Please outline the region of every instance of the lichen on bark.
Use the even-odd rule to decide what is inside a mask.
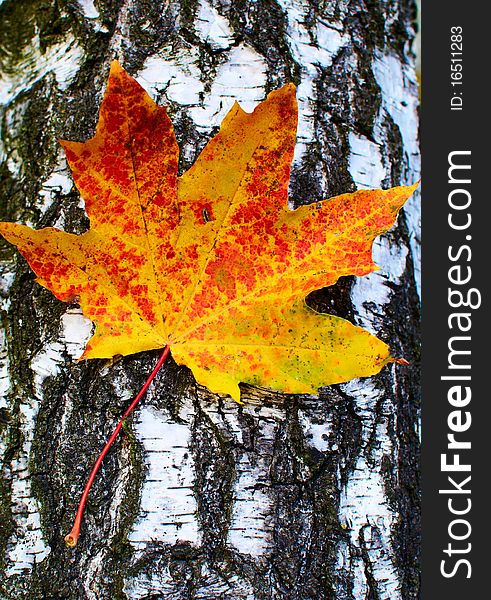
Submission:
[[[66,307],[37,285],[23,260],[8,246],[0,244],[3,282],[0,298],[6,350],[0,361],[6,393],[0,415],[2,474],[0,492],[0,594],[10,599],[196,598],[392,598],[419,599],[419,449],[417,436],[419,412],[418,341],[419,301],[415,284],[413,216],[408,213],[377,249],[399,273],[367,282],[368,298],[360,303],[356,278],[344,278],[334,287],[311,294],[309,305],[370,326],[412,364],[410,369],[387,370],[373,380],[320,390],[319,397],[288,396],[244,386],[242,407],[197,387],[188,370],[168,361],[144,402],[157,415],[163,431],[180,432],[188,442],[185,451],[170,440],[153,453],[151,436],[140,436],[142,412],[135,414],[109,456],[91,495],[79,548],[70,553],[62,544],[90,467],[132,394],[138,390],[155,361],[155,353],[128,357],[110,366],[101,360],[76,364],[63,322]],[[301,110],[300,147],[292,173],[291,190],[296,205],[355,189],[364,168],[386,186],[414,182],[418,168],[413,139],[404,131],[379,71],[391,67],[405,73],[408,110],[413,110],[417,91],[411,79],[414,3],[408,0],[379,1],[233,0],[147,2],[143,0],[96,0],[93,5],[65,0],[4,1],[0,6],[0,68],[7,84],[1,113],[0,218],[43,226],[55,224],[78,234],[89,226],[77,193],[72,187],[55,138],[84,140],[93,135],[109,62],[117,57],[133,75],[145,74],[150,59],[157,59],[161,86],[145,82],[159,102],[169,104],[182,154],[180,170],[188,168],[215,128],[231,90],[214,84],[229,71],[234,94],[260,97],[289,79],[298,85]],[[166,507],[161,516],[161,532],[136,544],[150,518],[140,510],[157,453],[163,482],[175,469],[182,477],[183,511]],[[209,127],[193,121],[194,108],[179,91],[180,79],[199,90],[198,104],[213,121]],[[360,496],[380,488],[381,507],[365,509]],[[359,146],[373,153],[360,167],[355,155]],[[207,103],[214,93],[221,98],[214,113]],[[221,24],[219,30],[207,29],[206,18]],[[230,56],[246,57],[243,64],[231,64]],[[183,514],[192,505],[196,514]]]

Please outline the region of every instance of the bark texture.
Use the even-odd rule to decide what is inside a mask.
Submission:
[[[288,599],[390,600],[419,598],[420,509],[419,504],[419,384],[418,211],[416,197],[401,214],[396,228],[377,242],[373,253],[382,270],[362,279],[345,278],[334,287],[313,293],[307,300],[313,307],[346,317],[378,334],[412,366],[387,368],[378,376],[320,390],[318,397],[284,395],[244,386],[242,406],[198,388],[188,370],[169,360],[106,460],[91,495],[79,544],[72,552],[63,543],[90,468],[131,397],[137,392],[156,361],[157,352],[131,356],[113,364],[102,361],[78,363],[74,360],[91,329],[76,306],[65,306],[34,282],[33,274],[11,246],[0,244],[2,344],[0,359],[0,461],[0,597],[8,599]],[[93,134],[110,61],[117,57],[159,102],[169,104],[181,150],[181,170],[188,169],[236,97],[246,109],[288,80],[297,84],[300,107],[299,142],[290,186],[295,206],[366,186],[387,186],[413,182],[418,178],[417,91],[412,52],[415,10],[412,0],[167,0],[4,0],[0,6],[1,131],[0,218],[81,233],[89,224],[55,138],[85,140]]]

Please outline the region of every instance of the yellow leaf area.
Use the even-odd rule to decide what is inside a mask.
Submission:
[[[85,143],[61,141],[90,219],[90,229],[80,237],[51,228],[37,230],[11,223],[0,224],[0,231],[6,239],[16,245],[38,277],[38,282],[53,292],[61,301],[77,302],[97,327],[81,358],[105,358],[170,346],[174,360],[191,368],[197,381],[214,391],[240,399],[239,381],[293,393],[312,393],[321,386],[375,374],[392,359],[387,344],[341,318],[315,313],[303,301],[309,291],[334,284],[341,275],[364,275],[376,269],[371,257],[373,239],[393,225],[398,211],[416,186],[346,194],[291,211],[287,207],[290,169],[296,137],[297,107],[293,84],[273,92],[249,115],[236,103],[222,122],[219,133],[207,144],[191,169],[177,178],[178,148],[171,122],[164,108],[156,105],[134,79],[113,62],[95,136]]]

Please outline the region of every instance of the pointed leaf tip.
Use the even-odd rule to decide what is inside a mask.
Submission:
[[[110,64],[110,73],[112,74],[119,73],[125,70],[117,59],[113,59]]]

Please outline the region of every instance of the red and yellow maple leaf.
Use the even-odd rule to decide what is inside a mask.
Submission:
[[[97,327],[81,358],[104,358],[170,346],[174,360],[191,368],[197,381],[217,393],[227,393],[239,400],[239,381],[295,393],[315,392],[318,387],[376,373],[392,359],[387,345],[362,329],[341,318],[317,313],[306,306],[303,298],[314,289],[334,284],[341,275],[365,275],[377,269],[371,258],[373,238],[392,227],[399,210],[416,186],[349,193],[291,211],[287,206],[290,169],[296,137],[297,106],[292,83],[272,93],[249,115],[236,103],[225,118],[217,135],[208,143],[191,169],[177,178],[178,149],[171,122],[164,107],[158,107],[117,62],[113,62],[95,136],[85,143],[62,141],[75,182],[83,198],[92,226],[80,237],[50,227],[36,231],[15,223],[0,224],[2,236],[16,245],[38,277],[38,282],[52,291],[61,301],[77,301]]]

